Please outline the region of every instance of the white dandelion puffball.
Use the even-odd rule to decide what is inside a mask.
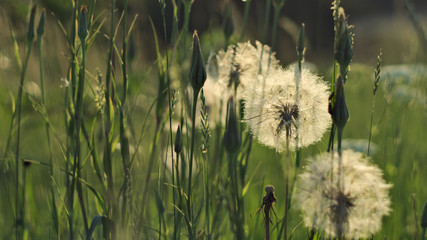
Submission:
[[[329,94],[327,85],[322,81],[320,77],[312,73],[306,68],[302,68],[301,73],[295,64],[284,70],[281,68],[271,69],[267,76],[259,75],[252,88],[247,88],[243,93],[243,99],[245,100],[244,119],[253,135],[264,145],[275,148],[280,152],[286,149],[293,150],[297,147],[305,147],[320,140],[331,123],[331,117],[328,111],[328,100]]]
[[[259,42],[257,40],[254,47],[250,42],[241,43],[237,43],[237,45],[229,45],[226,51],[220,50],[216,56],[217,74],[211,74],[208,70],[208,78],[215,78],[218,83],[217,94],[223,98],[227,99],[232,94],[236,91],[236,98],[240,99],[239,95],[242,89],[246,88],[258,74],[264,75],[271,69],[277,68],[279,66],[279,62],[275,57],[275,53],[270,52],[270,47],[266,45],[263,45]]]
[[[391,203],[388,194],[391,185],[386,183],[382,177],[382,171],[374,165],[369,163],[369,159],[361,153],[350,150],[345,150],[342,154],[342,165],[340,174],[338,171],[338,165],[339,157],[338,153],[326,153],[313,158],[298,179],[295,197],[295,201],[302,212],[305,225],[309,228],[314,228],[332,237],[339,235],[348,239],[356,239],[368,237],[380,230],[382,216],[389,215]],[[338,187],[339,181],[341,187]]]

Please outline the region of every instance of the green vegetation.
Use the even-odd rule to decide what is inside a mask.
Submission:
[[[365,239],[425,239],[427,226],[427,163],[427,67],[425,25],[417,8],[407,0],[402,8],[407,14],[386,24],[406,25],[407,37],[393,35],[393,26],[381,25],[382,17],[365,22],[354,14],[350,17],[343,11],[351,12],[351,4],[337,0],[326,6],[331,21],[330,32],[321,33],[331,43],[310,52],[318,34],[311,25],[285,17],[293,0],[239,1],[160,0],[134,1],[123,0],[115,1],[77,0],[58,6],[56,1],[41,1],[36,5],[6,0],[1,6],[0,27],[0,125],[4,127],[0,134],[0,225],[0,239],[346,239],[346,224],[352,212],[357,211],[356,196],[345,195],[345,182],[341,181],[343,150],[352,149],[368,156],[370,163],[381,169],[383,180],[393,186],[388,190],[391,212],[382,218],[381,229]],[[338,183],[335,192],[323,194],[332,200],[325,208],[331,211],[332,231],[326,231],[304,221],[301,209],[301,201],[297,201],[299,178],[315,156],[333,156],[338,153],[336,160]],[[199,14],[213,6],[219,9],[206,11],[207,19],[219,13],[221,21],[205,23]],[[325,118],[315,116],[322,111],[329,112],[324,133],[313,134]],[[319,89],[311,89],[299,84],[308,75]],[[368,33],[363,32],[371,22],[373,29]],[[377,200],[368,206],[387,204]],[[366,43],[378,39],[373,48]],[[328,85],[327,94],[319,88]],[[271,79],[282,74],[283,80]],[[297,131],[311,127],[306,133]],[[291,9],[301,13],[306,9]]]

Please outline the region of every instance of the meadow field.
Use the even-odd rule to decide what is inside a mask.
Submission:
[[[0,223],[0,239],[340,239],[426,239],[427,220],[427,116],[427,3],[420,0],[299,0],[62,0],[1,0],[0,5]]]

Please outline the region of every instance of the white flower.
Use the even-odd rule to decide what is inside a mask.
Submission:
[[[382,178],[382,173],[379,168],[369,163],[368,158],[360,153],[349,150],[345,150],[342,154],[342,163],[341,172],[338,174],[338,162],[339,158],[338,153],[331,154],[327,153],[313,158],[298,179],[295,200],[302,212],[305,225],[310,228],[314,228],[332,237],[339,235],[348,239],[356,239],[369,237],[381,229],[381,217],[390,213],[390,200],[388,196],[388,191],[391,185],[386,183]],[[340,180],[341,188],[337,187]]]
[[[243,94],[245,102],[244,118],[254,136],[264,145],[276,148],[278,152],[288,149],[292,150],[296,147],[305,147],[320,140],[330,125],[331,119],[328,109],[328,88],[321,78],[310,72],[307,68],[303,68],[301,73],[296,65],[293,65],[286,70],[279,68],[273,69],[265,76],[259,75],[257,81],[254,81],[253,87],[245,90]]]
[[[216,74],[211,74],[208,70],[208,78],[214,78],[218,81],[217,95],[226,99],[232,94],[236,92],[237,94],[236,98],[239,99],[239,92],[250,85],[249,84],[258,74],[265,75],[269,69],[273,69],[279,67],[279,62],[275,57],[275,53],[270,53],[270,49],[267,45],[263,45],[257,41],[254,47],[250,42],[240,43],[228,46],[227,51],[221,50],[216,57],[216,62],[218,69]]]

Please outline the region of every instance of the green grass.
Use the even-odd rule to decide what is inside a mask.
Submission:
[[[245,123],[238,124],[241,131],[235,132],[241,140],[237,152],[228,152],[223,145],[231,140],[224,125],[214,121],[205,97],[213,90],[206,87],[194,100],[189,80],[192,38],[188,29],[196,3],[185,1],[154,1],[162,15],[153,19],[151,29],[147,16],[137,16],[134,12],[120,11],[129,1],[110,1],[103,3],[93,1],[79,1],[69,9],[69,18],[62,24],[47,11],[44,35],[39,34],[34,42],[25,38],[26,25],[12,24],[10,29],[6,26],[0,36],[0,56],[5,55],[11,61],[8,67],[0,67],[0,123],[3,127],[0,136],[0,183],[0,239],[125,239],[265,239],[264,211],[256,212],[262,202],[265,185],[274,185],[277,199],[274,210],[278,217],[270,213],[270,239],[307,239],[310,232],[302,223],[301,215],[291,197],[288,221],[284,222],[286,199],[296,191],[293,187],[295,174],[300,173],[310,157],[327,151],[329,132],[318,143],[300,150],[301,167],[295,169],[296,153],[279,153],[252,140]],[[373,96],[376,53],[360,57],[355,49],[354,59],[369,58],[367,62],[355,61],[351,62],[345,86],[345,96],[350,118],[344,128],[343,139],[370,139],[376,150],[370,154],[372,160],[384,173],[385,180],[393,185],[390,191],[392,214],[383,218],[383,226],[373,239],[421,239],[422,228],[420,224],[423,207],[427,200],[426,176],[427,142],[427,75],[426,66],[420,73],[409,73],[410,83],[396,83],[393,90],[385,87],[392,77],[382,72],[377,93]],[[235,43],[239,40],[260,40],[275,47],[281,43],[280,26],[281,9],[288,6],[274,0],[265,2],[272,8],[262,9],[263,30],[259,37],[252,36],[247,13],[256,1],[248,1],[241,9],[243,25],[234,23],[234,32],[228,27],[221,32],[222,23],[209,28],[200,34],[200,45],[205,64],[210,53],[227,48],[226,43]],[[336,80],[339,68],[331,49],[324,61],[314,62],[321,67],[318,72],[327,82]],[[383,48],[382,71],[390,63],[422,63],[426,58],[408,51],[404,62],[387,58],[398,54],[399,46],[389,53],[390,48]],[[176,122],[182,127],[182,150],[177,158],[175,150]],[[82,4],[87,4],[86,20],[90,22],[86,39],[79,16]],[[402,95],[395,91],[400,85],[419,91],[418,95]],[[40,87],[42,95],[33,95],[27,83],[33,81]],[[410,40],[421,53],[423,47],[413,33]],[[17,53],[24,60],[22,69],[15,56],[14,44],[18,46]],[[71,86],[61,87],[60,77],[67,78]],[[151,45],[139,44],[140,39],[150,39]],[[422,22],[416,24],[416,31],[422,31]],[[373,97],[375,97],[375,108],[371,119]],[[37,6],[37,20],[41,13],[41,7]],[[419,21],[415,16],[411,11],[411,21]],[[243,119],[237,110],[236,119]],[[312,27],[305,24],[306,31]]]

